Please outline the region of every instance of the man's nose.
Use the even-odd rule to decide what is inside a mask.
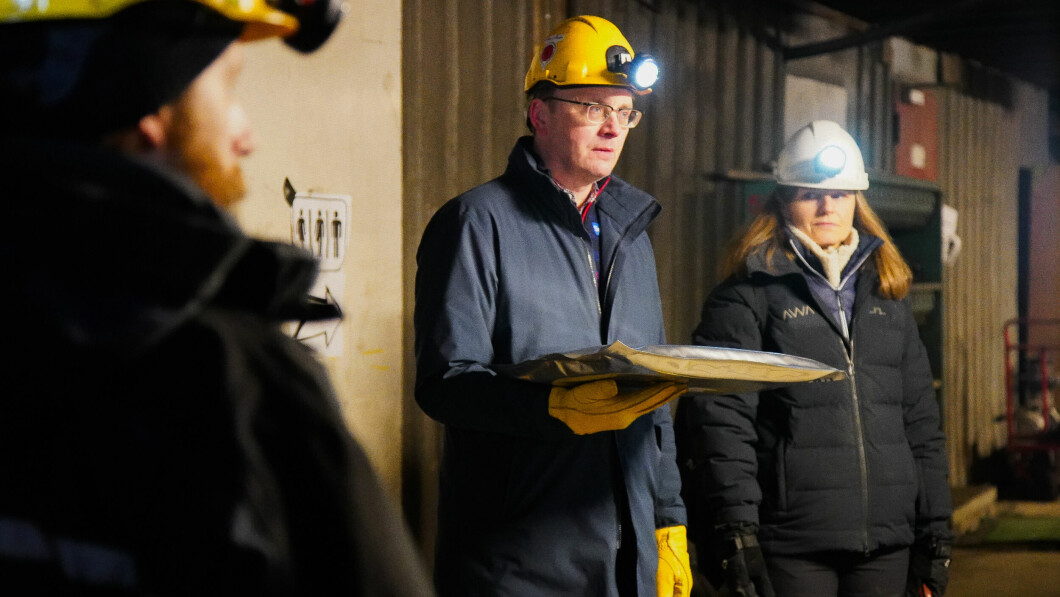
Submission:
[[[237,104],[233,106],[230,111],[230,123],[235,133],[233,141],[233,151],[240,157],[245,157],[251,154],[256,148],[256,143],[254,133],[248,117],[242,106]]]
[[[617,111],[612,111],[601,125],[600,133],[610,137],[617,136],[621,131],[622,126],[619,122],[619,116]]]
[[[256,148],[256,143],[255,136],[251,128],[247,127],[243,132],[236,137],[234,146],[237,154],[241,157],[249,156]]]

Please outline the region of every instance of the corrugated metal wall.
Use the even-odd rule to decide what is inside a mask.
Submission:
[[[446,200],[501,173],[515,138],[525,133],[523,83],[534,43],[566,15],[563,0],[405,0],[403,6],[403,204],[397,208],[403,209],[405,382],[402,394],[404,407],[402,496],[405,514],[427,554],[431,553],[436,527],[438,457],[441,450],[441,429],[421,412],[413,400],[414,367],[412,315],[416,247],[429,218]]]
[[[945,310],[944,355],[944,415],[951,459],[951,485],[962,486],[968,483],[968,471],[976,457],[984,457],[1006,442],[1004,423],[996,419],[1004,413],[1005,394],[1002,327],[1005,321],[1017,315],[1018,176],[1020,148],[1019,115],[998,105],[947,90],[940,90],[939,114],[940,182],[943,202],[959,210],[958,233],[964,243],[957,261],[944,272],[943,301]]]
[[[622,30],[636,51],[650,53],[659,60],[664,69],[652,95],[636,100],[645,110],[644,122],[630,134],[616,173],[657,197],[664,211],[649,231],[654,241],[667,330],[670,342],[687,344],[707,293],[718,280],[716,265],[730,236],[747,219],[741,185],[717,176],[732,171],[762,171],[775,154],[783,112],[777,86],[781,64],[776,54],[751,32],[766,26],[749,13],[738,14],[709,2],[634,2],[627,0],[571,0],[571,14],[604,14]]]

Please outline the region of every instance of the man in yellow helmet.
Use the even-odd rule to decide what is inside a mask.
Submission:
[[[617,27],[600,17],[582,16],[562,22],[535,52],[526,80],[530,135],[518,140],[503,175],[448,202],[431,220],[419,246],[415,313],[417,366],[416,398],[425,412],[446,425],[435,572],[440,595],[567,595],[622,596],[687,595],[691,585],[685,542],[685,510],[681,501],[669,408],[658,408],[685,389],[671,382],[632,389],[605,380],[564,388],[513,380],[497,373],[495,366],[618,341],[637,347],[665,342],[653,251],[645,229],[661,210],[654,198],[612,175],[630,129],[641,120],[633,98],[650,90],[654,62],[636,55]]]
[[[3,341],[4,390],[0,409],[0,593],[14,595],[430,595],[432,590],[401,520],[345,427],[325,372],[307,348],[280,333],[281,320],[317,318],[304,298],[317,272],[311,260],[292,247],[246,237],[221,209],[243,196],[239,160],[255,148],[251,129],[234,89],[243,59],[243,41],[280,35],[302,51],[321,45],[341,14],[341,6],[325,1],[279,9],[258,0],[0,0],[0,173],[8,198],[9,230],[0,243],[9,278],[1,301],[10,324]]]

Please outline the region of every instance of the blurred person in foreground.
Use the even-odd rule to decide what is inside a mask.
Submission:
[[[781,151],[776,169],[778,188],[727,255],[728,278],[709,295],[693,337],[696,344],[778,352],[814,359],[846,372],[846,379],[793,386],[754,394],[719,396],[688,395],[679,403],[675,424],[686,499],[699,567],[732,595],[779,597],[942,595],[946,587],[951,539],[948,467],[932,373],[907,299],[912,273],[862,193],[869,185],[860,152],[851,135],[831,121],[815,121],[796,132]]]
[[[493,366],[620,341],[635,347],[665,342],[654,255],[646,229],[661,209],[654,198],[612,174],[629,132],[641,119],[633,97],[648,92],[655,78],[642,79],[656,64],[637,55],[615,25],[600,17],[582,16],[562,21],[535,52],[524,84],[529,100],[527,122],[532,134],[517,140],[504,174],[445,203],[428,224],[419,248],[416,293],[417,400],[425,412],[445,425],[435,577],[439,593],[446,596],[501,595],[686,596],[691,584],[670,409],[664,405],[685,388],[670,382],[629,389],[608,379],[564,388],[498,376]]]
[[[312,259],[290,246],[248,238],[223,210],[245,193],[238,161],[255,149],[251,129],[235,91],[247,41],[281,35],[303,52],[322,44],[343,12],[332,2],[276,8],[259,0],[62,0],[35,2],[2,1],[0,17],[0,177],[9,196],[8,216],[14,224],[0,242],[10,278],[2,300],[11,325],[3,340],[5,389],[0,407],[0,593],[15,595],[428,595],[432,592],[400,516],[392,509],[362,450],[349,435],[324,370],[308,348],[280,333],[281,321],[318,318],[305,298],[317,272]]]

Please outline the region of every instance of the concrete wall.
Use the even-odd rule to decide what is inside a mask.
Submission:
[[[340,289],[345,316],[338,341],[340,356],[321,356],[331,374],[347,423],[396,499],[400,492],[402,351],[401,224],[402,209],[401,146],[401,3],[379,0],[351,2],[351,12],[322,49],[305,57],[274,40],[249,44],[240,93],[256,131],[257,151],[244,162],[249,196],[235,211],[240,224],[252,235],[290,242],[291,211],[283,196],[283,179],[289,178],[297,190],[352,196],[348,233],[349,246],[338,277],[345,278]]]
[[[1033,177],[1031,203],[1030,245],[1028,317],[1037,320],[1053,320],[1050,324],[1041,323],[1030,326],[1028,343],[1034,346],[1048,346],[1054,375],[1060,374],[1060,227],[1060,164],[1049,165],[1033,169]]]
[[[1054,375],[1060,372],[1060,261],[1060,166],[1049,156],[1048,141],[1048,98],[1045,91],[1026,85],[1019,85],[1015,94],[1023,116],[1020,132],[1022,141],[1021,166],[1029,169],[1031,174],[1030,223],[1030,238],[1020,240],[1029,247],[1027,317],[1036,320],[1055,320],[1051,323],[1040,322],[1027,327],[1028,337],[1022,341],[1033,346],[1048,347],[1047,360],[1052,363]]]

